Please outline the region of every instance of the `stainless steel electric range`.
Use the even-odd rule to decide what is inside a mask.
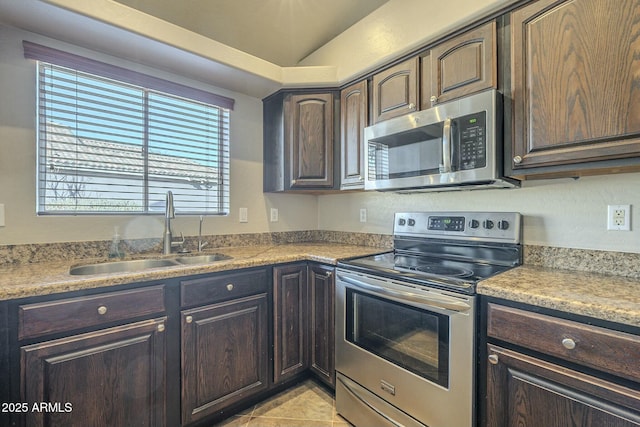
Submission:
[[[414,212],[396,214],[394,221],[394,250],[387,253],[348,260],[338,263],[336,297],[336,404],[338,412],[356,426],[397,426],[470,427],[474,425],[476,326],[476,285],[479,281],[520,265],[522,261],[521,228],[521,214],[512,212]]]

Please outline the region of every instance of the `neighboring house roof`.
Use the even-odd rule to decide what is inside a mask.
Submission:
[[[144,171],[144,159],[141,153],[141,146],[130,144],[77,138],[68,127],[54,123],[48,123],[46,127],[47,137],[46,168],[59,172],[72,170],[89,175],[102,174],[132,175],[141,176]],[[150,153],[148,157],[148,167],[149,175],[159,178],[187,180],[197,184],[217,184],[219,175],[217,168],[206,166],[194,160],[169,155]]]

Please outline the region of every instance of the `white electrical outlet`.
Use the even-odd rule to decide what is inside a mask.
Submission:
[[[239,208],[239,222],[243,223],[247,223],[248,221],[248,208],[244,207],[240,207],[242,208]]]
[[[631,205],[608,205],[607,228],[609,230],[613,230],[630,231],[631,227],[630,226]]]
[[[360,211],[360,222],[365,223],[367,222],[367,209],[365,208],[361,208]]]
[[[279,217],[279,213],[277,208],[271,208],[270,211],[270,221],[273,222],[278,222]]]

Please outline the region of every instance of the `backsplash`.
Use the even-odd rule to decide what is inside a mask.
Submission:
[[[524,264],[534,266],[607,274],[636,278],[640,278],[640,254],[632,253],[540,246],[530,246],[524,245]],[[301,231],[203,236],[203,240],[208,242],[205,251],[215,248],[317,242],[376,247],[392,249],[394,240],[391,235],[318,230]],[[72,242],[0,246],[0,265],[35,263],[64,260],[93,259],[106,259],[111,241]],[[162,239],[142,239],[128,240],[121,241],[120,250],[128,257],[153,254],[162,255]],[[185,248],[194,251],[197,246],[197,237],[185,237]]]
[[[204,247],[205,251],[221,247],[234,247],[315,242],[324,242],[362,246],[382,247],[391,249],[393,245],[392,237],[387,235],[333,231],[312,230],[268,233],[236,234],[203,236],[203,241],[209,243]],[[11,245],[0,246],[0,265],[23,264],[67,260],[106,258],[111,244],[110,240],[102,241],[70,242],[37,244]],[[120,251],[126,257],[133,257],[143,255],[162,254],[162,239],[137,239],[131,240],[123,239],[120,243]],[[185,248],[194,252],[197,245],[197,237],[185,237]]]
[[[636,278],[640,278],[640,254],[632,253],[555,247],[541,246],[529,246],[525,245],[523,258],[526,265],[538,266],[552,268],[587,272]]]

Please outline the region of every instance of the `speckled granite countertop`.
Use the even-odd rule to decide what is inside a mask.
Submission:
[[[360,246],[329,243],[302,243],[300,244],[266,245],[239,247],[227,247],[209,250],[202,253],[220,253],[233,258],[208,264],[176,266],[148,269],[138,272],[117,273],[76,276],[69,275],[69,268],[74,265],[91,263],[101,261],[94,259],[71,260],[25,264],[0,267],[0,300],[5,300],[118,285],[130,283],[164,279],[220,271],[298,261],[315,261],[334,265],[337,260],[383,252],[389,249],[366,246]]]
[[[625,277],[524,265],[480,282],[477,287],[478,294],[496,297],[604,320],[640,327],[640,279]]]

